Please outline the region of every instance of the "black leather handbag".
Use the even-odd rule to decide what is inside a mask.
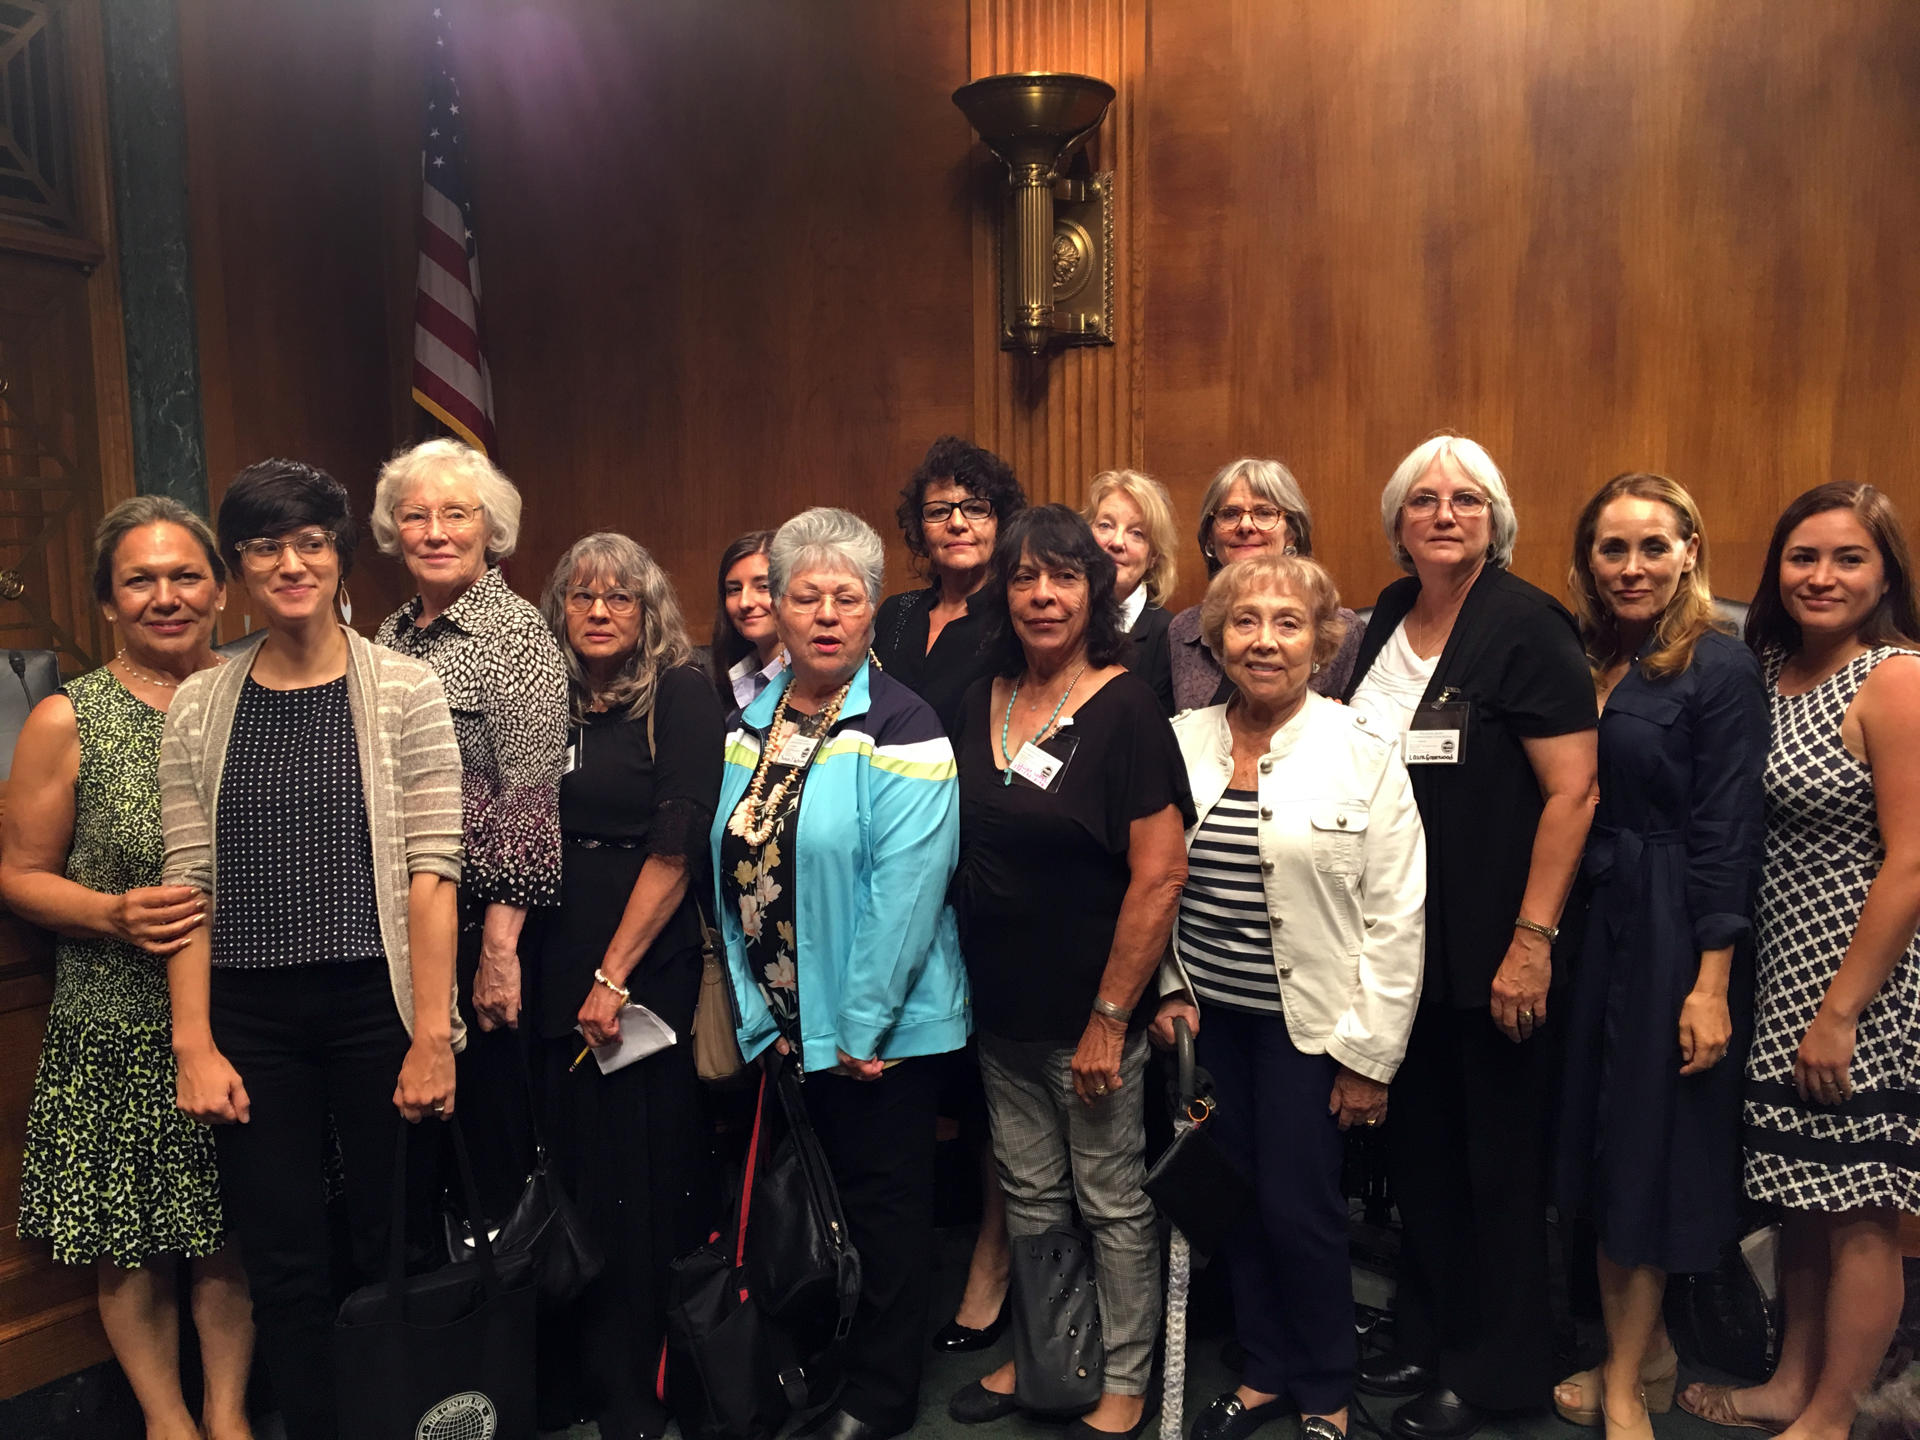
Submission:
[[[862,1283],[861,1257],[851,1240],[836,1186],[823,1149],[807,1115],[797,1065],[790,1059],[775,1058],[769,1083],[779,1104],[785,1130],[760,1165],[753,1204],[759,1219],[749,1269],[754,1291],[765,1311],[797,1334],[830,1333],[836,1341],[844,1339],[852,1323]]]
[[[492,1238],[495,1256],[530,1256],[540,1302],[547,1309],[563,1305],[578,1297],[602,1270],[605,1261],[599,1247],[586,1230],[559,1178],[552,1171],[524,1052],[520,1051],[521,1071],[527,1082],[535,1156],[534,1167],[510,1214]],[[449,1210],[443,1213],[447,1254],[452,1262],[471,1261],[475,1255],[472,1227],[464,1218]]]
[[[536,1433],[534,1356],[537,1303],[530,1255],[497,1256],[479,1220],[482,1212],[468,1154],[456,1120],[448,1121],[467,1212],[477,1229],[472,1263],[449,1264],[426,1275],[405,1275],[406,1149],[413,1125],[402,1124],[397,1142],[388,1277],[351,1293],[339,1310],[333,1336],[334,1381],[340,1433],[361,1440],[449,1440],[465,1436],[530,1436]]]
[[[763,1251],[791,1242],[795,1227],[773,1209],[807,1204],[790,1190],[791,1179],[765,1184],[770,1151],[766,1145],[767,1092],[780,1086],[772,1072],[764,1067],[739,1195],[732,1220],[699,1249],[674,1261],[669,1273],[665,1381],[662,1396],[690,1440],[769,1440],[791,1413],[825,1397],[815,1393],[816,1383],[828,1373],[858,1298],[858,1256],[852,1252],[853,1292],[851,1303],[837,1297],[825,1329],[805,1329],[806,1320],[775,1319],[759,1286],[759,1275],[771,1270],[776,1284],[789,1286],[790,1315],[819,1308],[818,1291],[804,1280],[805,1265],[759,1264]]]
[[[1171,1098],[1174,1115],[1174,1138],[1150,1170],[1143,1187],[1159,1208],[1185,1236],[1197,1260],[1208,1258],[1251,1208],[1255,1196],[1251,1180],[1237,1160],[1228,1154],[1210,1131],[1216,1108],[1211,1077],[1195,1064],[1193,1034],[1184,1020],[1174,1021],[1178,1065]]]
[[[1015,1398],[1024,1409],[1049,1414],[1079,1414],[1100,1402],[1104,1383],[1104,1348],[1093,1260],[1088,1238],[1072,1228],[1062,1228],[1011,1240],[1012,1349],[1016,1368]]]

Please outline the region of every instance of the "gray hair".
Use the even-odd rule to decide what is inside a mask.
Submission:
[[[229,575],[214,535],[206,520],[173,497],[156,494],[136,496],[117,505],[103,517],[95,531],[93,587],[97,601],[107,604],[112,602],[114,590],[113,570],[119,544],[134,530],[154,524],[173,524],[187,531],[204,551],[215,584],[224,584]]]
[[[775,603],[782,599],[794,575],[829,567],[852,574],[863,582],[870,603],[877,605],[882,597],[885,575],[885,549],[879,536],[869,524],[848,510],[831,507],[815,507],[797,514],[778,528],[769,547],[769,588]]]
[[[441,478],[464,481],[472,487],[489,525],[485,554],[490,565],[510,557],[517,545],[523,498],[514,483],[481,452],[459,440],[444,438],[425,442],[394,454],[379,471],[370,519],[372,534],[380,551],[392,557],[400,553],[399,531],[392,513],[415,487],[428,479]]]
[[[559,642],[569,682],[570,713],[575,720],[583,719],[597,697],[609,712],[637,718],[652,709],[660,673],[691,660],[692,647],[672,583],[665,571],[641,545],[621,533],[597,532],[577,540],[558,560],[542,595],[540,610]],[[566,596],[577,576],[633,592],[638,600],[641,623],[636,649],[610,687],[596,693],[567,635]]]
[[[1202,500],[1197,536],[1210,576],[1218,572],[1222,564],[1214,555],[1211,544],[1214,517],[1236,480],[1244,479],[1254,494],[1284,511],[1291,544],[1298,555],[1311,556],[1311,510],[1297,479],[1285,465],[1276,460],[1247,457],[1229,463],[1216,474]]]
[[[1393,473],[1381,496],[1381,520],[1391,555],[1402,570],[1413,574],[1414,564],[1399,537],[1401,513],[1410,489],[1434,467],[1447,460],[1466,478],[1485,492],[1489,502],[1490,532],[1487,560],[1498,569],[1509,566],[1517,539],[1518,523],[1503,475],[1487,451],[1472,439],[1443,433],[1424,442],[1405,457]]]

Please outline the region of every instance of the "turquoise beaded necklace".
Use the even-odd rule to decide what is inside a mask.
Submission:
[[[1008,763],[1003,773],[1003,786],[1010,786],[1013,775],[1013,757],[1008,744],[1011,717],[1020,686],[1017,678],[1012,687],[1003,718],[1002,735],[1002,753]],[[1050,731],[1078,681],[1087,668],[1087,662],[1083,662],[1072,678],[1048,719],[1028,743],[1036,743]]]

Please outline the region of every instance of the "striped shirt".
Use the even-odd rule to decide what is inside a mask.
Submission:
[[[1189,872],[1179,911],[1178,950],[1199,1001],[1257,1013],[1280,1013],[1282,1006],[1273,960],[1272,933],[1265,900],[1258,846],[1258,791],[1229,789],[1199,824],[1189,848]]]

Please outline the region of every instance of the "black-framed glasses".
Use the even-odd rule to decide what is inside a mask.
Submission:
[[[575,615],[585,615],[591,612],[596,601],[602,603],[610,615],[617,618],[625,618],[635,613],[639,604],[638,597],[631,591],[617,588],[604,591],[583,588],[570,589],[565,596],[565,605],[568,612]]]
[[[1271,532],[1286,519],[1286,512],[1280,508],[1269,504],[1247,507],[1232,505],[1224,506],[1214,512],[1214,523],[1217,529],[1229,530],[1237,528],[1243,519],[1249,520],[1256,529],[1263,532]]]
[[[304,562],[316,561],[335,549],[334,537],[325,530],[314,528],[301,531],[285,540],[259,537],[236,543],[234,548],[247,568],[259,571],[267,570],[277,565],[283,552],[290,549]]]
[[[922,521],[927,525],[947,524],[956,509],[967,521],[977,523],[993,517],[994,509],[992,502],[984,498],[975,497],[956,502],[928,502],[921,506]]]

